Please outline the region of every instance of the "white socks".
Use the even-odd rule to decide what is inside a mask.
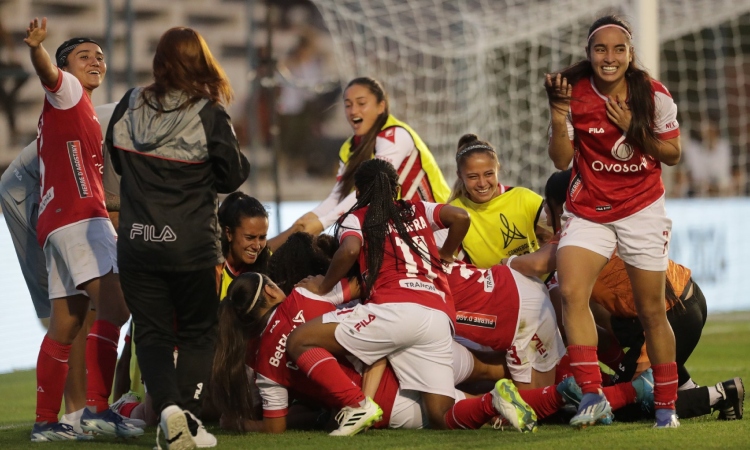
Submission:
[[[84,410],[84,408],[81,409],[71,413],[65,414],[61,417],[60,422],[67,424],[73,427],[75,432],[80,433],[84,433],[80,425],[80,421]]]

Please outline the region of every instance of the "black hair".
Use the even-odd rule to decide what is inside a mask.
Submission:
[[[292,292],[296,283],[311,275],[324,275],[330,264],[330,258],[321,249],[314,245],[315,240],[312,235],[304,232],[296,232],[289,237],[286,242],[277,249],[270,257],[268,266],[270,278],[288,295]]]
[[[221,411],[229,412],[237,421],[238,429],[242,430],[241,419],[259,418],[261,414],[253,408],[252,395],[252,381],[248,378],[245,367],[245,359],[248,341],[259,337],[275,307],[260,315],[270,305],[263,289],[270,281],[266,276],[253,272],[246,272],[234,279],[230,285],[225,299],[220,303],[218,313],[218,332],[211,376],[211,397]]]
[[[78,46],[84,43],[91,43],[95,44],[101,48],[101,45],[93,39],[86,37],[76,37],[68,40],[62,43],[57,49],[55,55],[55,60],[59,68],[67,67],[67,58],[70,53]]]
[[[226,231],[227,227],[232,234],[238,226],[239,227],[244,218],[268,218],[268,213],[264,206],[257,199],[246,194],[240,191],[236,191],[228,195],[221,204],[218,210],[218,218],[221,229],[221,239],[222,253],[225,257],[229,253],[230,245]],[[255,262],[248,267],[248,270],[266,274],[268,271],[268,261],[270,257],[270,249],[266,246],[260,252]]]
[[[659,140],[654,131],[655,115],[654,91],[651,82],[651,78],[647,71],[639,68],[634,56],[626,71],[625,78],[628,88],[628,105],[632,114],[631,124],[626,134],[628,141],[643,150],[649,143],[654,143]],[[561,76],[566,78],[569,85],[574,85],[581,79],[591,77],[594,73],[590,60],[582,60],[560,71]],[[629,23],[615,14],[610,14],[599,18],[589,27],[588,37],[599,28],[606,25],[615,25],[627,30],[628,37],[632,37],[632,29]],[[553,86],[544,85],[551,103],[559,98],[562,94],[557,93]],[[590,48],[587,43],[586,51],[590,53]],[[581,101],[572,97],[571,101]]]
[[[408,224],[414,219],[414,209],[402,200],[398,200],[398,174],[393,166],[389,162],[379,159],[373,159],[363,162],[355,174],[355,185],[359,193],[356,204],[336,222],[334,234],[338,235],[346,216],[357,209],[368,207],[362,226],[363,248],[367,269],[361,290],[363,299],[368,298],[371,290],[378,278],[384,254],[388,254],[403,262],[403,256],[395,251],[396,246],[394,242],[386,246],[386,238],[390,238],[390,230],[392,226],[406,245],[427,263],[442,271],[442,265],[439,257],[430,254],[428,249],[417,245],[407,229]]]
[[[499,167],[499,161],[498,156],[493,146],[487,141],[481,140],[474,134],[465,134],[460,138],[457,146],[456,159],[457,170],[460,171],[466,158],[470,155],[479,152],[487,154],[497,162]],[[455,199],[462,197],[468,197],[465,184],[459,175],[456,180],[447,203],[449,203]]]
[[[365,87],[375,96],[378,103],[385,101],[385,109],[377,118],[371,129],[364,135],[356,146],[352,145],[350,155],[340,181],[339,194],[339,201],[343,200],[352,190],[355,184],[354,179],[355,173],[363,162],[372,158],[375,152],[375,147],[377,136],[387,121],[389,116],[389,102],[387,94],[381,83],[373,78],[367,77],[360,77],[352,80],[348,83],[344,92],[354,85],[360,85]]]
[[[555,172],[547,180],[544,191],[544,196],[545,200],[549,206],[551,212],[554,216],[554,208],[561,208],[566,200],[567,190],[569,185],[572,172],[572,169],[566,169],[566,170]],[[557,221],[552,216],[553,230],[555,233],[559,231],[556,225]]]

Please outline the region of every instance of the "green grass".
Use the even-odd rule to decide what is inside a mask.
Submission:
[[[727,422],[717,421],[714,415],[692,419],[683,419],[681,428],[673,430],[652,430],[651,422],[629,423],[616,423],[608,427],[601,426],[579,431],[562,425],[541,426],[536,434],[525,434],[506,431],[502,432],[487,428],[475,431],[392,430],[372,431],[350,438],[331,438],[321,432],[289,432],[281,436],[258,435],[240,435],[224,432],[211,426],[209,430],[217,435],[220,448],[231,449],[259,448],[310,449],[355,448],[359,449],[454,448],[511,448],[520,446],[524,448],[549,450],[590,448],[605,449],[693,449],[714,448],[721,449],[750,448],[750,416],[740,421]],[[706,324],[701,342],[688,362],[688,368],[697,384],[708,385],[740,375],[750,388],[750,312],[711,316]],[[0,449],[27,448],[30,444],[28,439],[34,415],[35,394],[33,370],[0,375]],[[116,449],[133,448],[150,449],[154,446],[155,430],[149,429],[144,437],[127,441],[101,438],[94,442],[34,444],[40,448],[69,448]]]

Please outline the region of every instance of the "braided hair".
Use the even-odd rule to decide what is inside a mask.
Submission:
[[[441,263],[439,258],[417,244],[407,230],[407,226],[414,218],[414,210],[402,200],[397,200],[399,191],[398,174],[393,166],[389,162],[379,159],[373,159],[363,162],[355,174],[355,186],[358,190],[357,203],[337,221],[334,230],[334,235],[339,235],[343,221],[349,214],[358,209],[368,207],[362,226],[363,248],[367,269],[363,282],[362,298],[367,299],[378,277],[385,253],[405,263],[403,256],[395,251],[396,245],[390,236],[390,228],[395,229],[403,242],[427,263],[441,270]],[[386,246],[386,238],[392,241]]]
[[[296,232],[270,256],[268,267],[270,276],[283,291],[286,295],[290,295],[296,283],[311,275],[324,275],[328,269],[331,258],[315,245],[315,240],[312,235],[304,232]]]

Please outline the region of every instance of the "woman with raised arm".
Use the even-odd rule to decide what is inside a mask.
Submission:
[[[574,163],[567,195],[565,220],[557,253],[557,273],[563,301],[564,320],[570,358],[576,379],[585,395],[571,423],[574,427],[611,422],[611,409],[601,390],[601,377],[596,356],[597,330],[588,302],[595,280],[617,247],[631,281],[636,308],[644,329],[655,382],[656,427],[678,427],[679,422],[674,411],[678,378],[675,360],[675,340],[664,309],[665,273],[667,268],[671,223],[665,211],[661,164],[674,165],[680,160],[679,126],[676,118],[677,108],[667,89],[636,64],[630,26],[617,16],[609,15],[597,19],[590,28],[586,45],[586,59],[557,73],[547,74],[545,85],[550,104],[551,122],[548,152],[556,167],[562,170]]]
[[[354,133],[342,146],[339,153],[340,165],[336,182],[329,196],[314,209],[297,220],[293,226],[270,240],[268,244],[272,251],[279,246],[295,231],[304,231],[316,235],[333,224],[355,204],[354,174],[362,163],[373,158],[389,161],[397,170],[401,199],[445,203],[450,190],[433,156],[427,146],[413,129],[390,114],[390,107],[387,93],[379,81],[369,77],[360,77],[350,81],[344,92],[344,102],[346,117]]]
[[[75,413],[80,422],[80,430],[127,437],[141,435],[144,431],[111,410],[108,405],[115,369],[120,328],[128,319],[129,313],[121,291],[116,254],[116,234],[106,209],[102,177],[102,131],[91,100],[91,93],[101,85],[107,69],[103,52],[97,42],[85,37],[73,38],[63,43],[55,53],[55,66],[43,44],[47,37],[47,18],[29,22],[24,42],[29,46],[31,61],[45,91],[44,106],[39,121],[38,149],[41,193],[36,231],[38,242],[43,249],[47,263],[49,297],[51,301],[50,325],[41,346],[37,363],[37,395],[36,420],[31,435],[31,442],[91,439],[69,425],[57,421],[69,366],[68,361],[72,343],[82,326],[92,300],[96,308],[96,318],[86,340],[86,364],[87,372],[86,407]]]

